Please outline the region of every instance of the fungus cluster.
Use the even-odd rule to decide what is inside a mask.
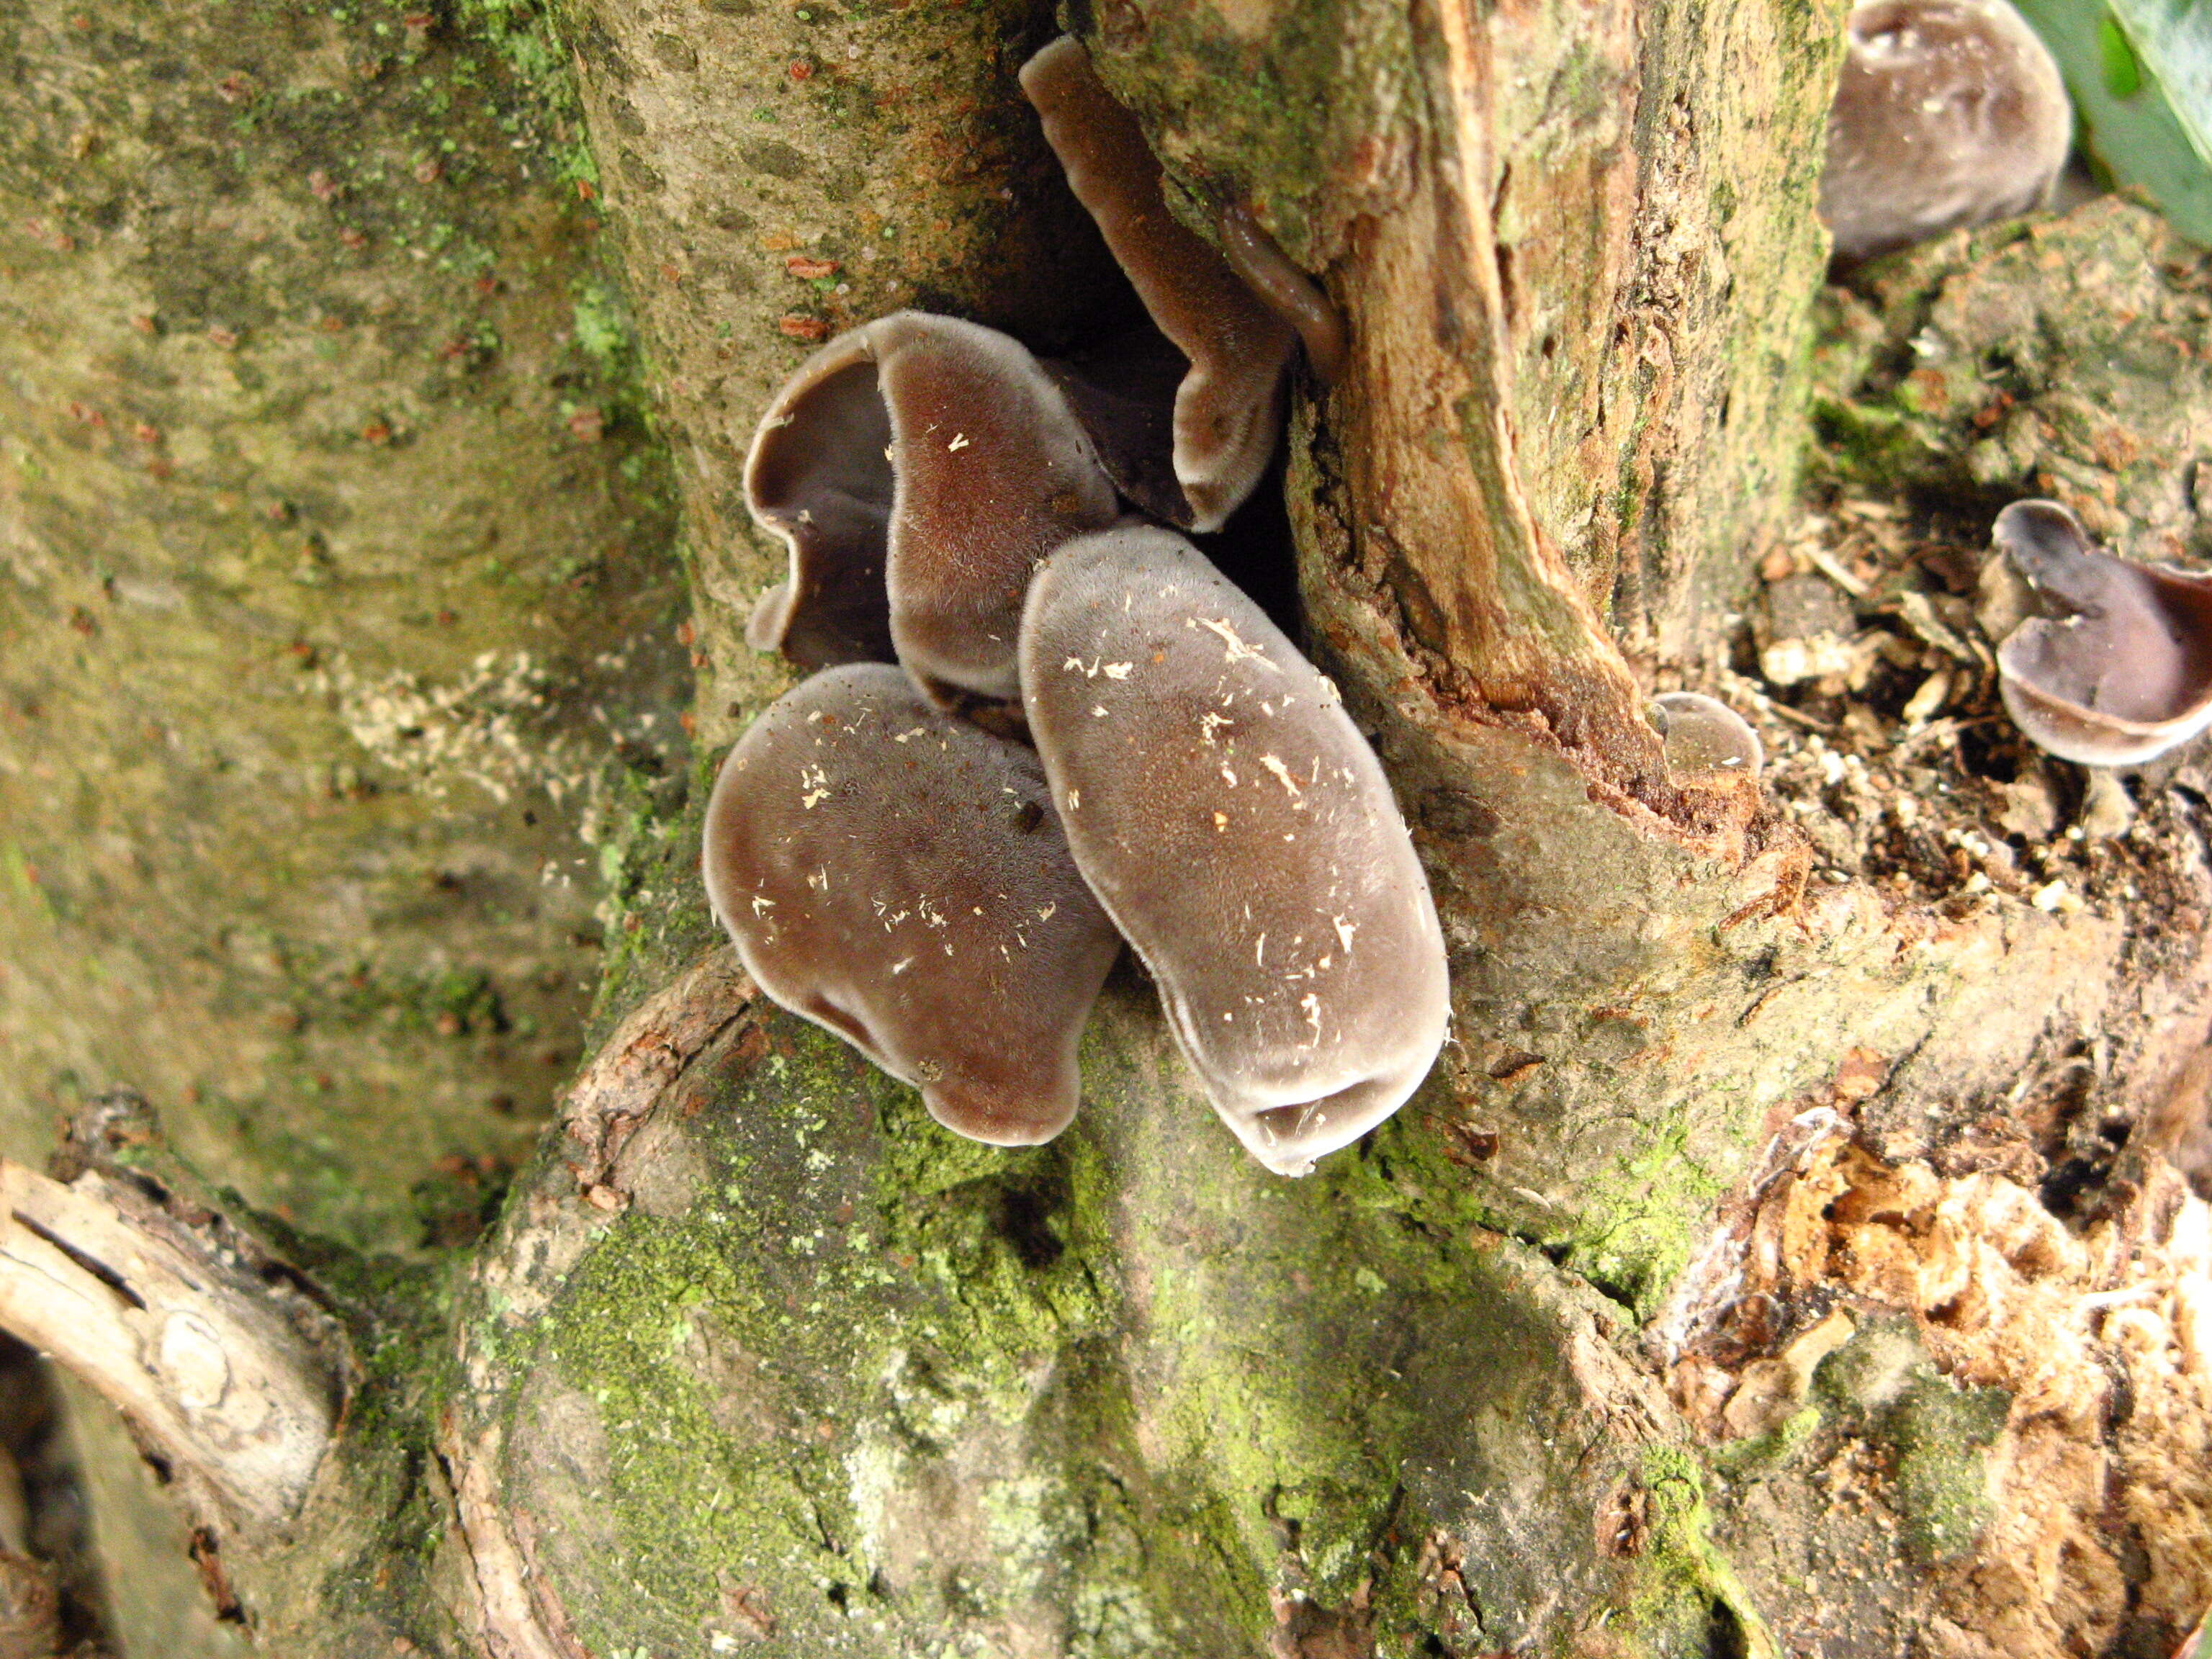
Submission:
[[[2052,614],[2029,617],[2007,635],[1997,650],[2001,696],[2014,724],[2038,746],[2063,759],[2102,767],[2138,764],[2195,737],[2212,724],[2212,577],[2118,558],[2094,548],[2075,515],[2055,501],[2032,500],[2012,503],[1995,520],[1992,543]]]
[[[1061,36],[1024,64],[1019,77],[1075,196],[1091,215],[1159,333],[1187,364],[1174,391],[1170,429],[1170,465],[1164,472],[1129,441],[1130,428],[1122,422],[1102,422],[1093,429],[1111,468],[1133,482],[1130,497],[1146,511],[1177,526],[1202,532],[1218,529],[1255,486],[1273,450],[1282,424],[1284,380],[1300,335],[1269,300],[1301,315],[1335,313],[1278,252],[1270,270],[1291,274],[1263,291],[1246,283],[1212,246],[1173,216],[1162,192],[1162,170],[1133,116],[1113,100],[1077,41]],[[1155,377],[1140,368],[1133,376],[1116,370],[1114,362],[1158,363],[1163,355],[1122,342],[1115,354],[1091,354],[1069,372],[1109,395]],[[1241,222],[1243,247],[1265,242],[1247,222]]]
[[[1832,233],[1837,259],[1854,263],[1954,229],[2026,213],[2044,204],[2066,159],[2071,141],[2073,113],[2052,55],[2007,0],[1861,0],[1848,18],[1845,57],[1829,120],[1818,211]]]
[[[1444,944],[1427,884],[1379,763],[1326,678],[1179,531],[1218,528],[1255,488],[1281,434],[1285,376],[1302,343],[1320,374],[1342,357],[1342,328],[1319,291],[1244,219],[1224,228],[1229,259],[1168,212],[1157,160],[1073,40],[1040,52],[1021,75],[1054,149],[1143,301],[1151,324],[1051,362],[996,331],[943,317],[898,313],[839,337],[803,364],[763,416],[745,465],[749,506],[790,551],[789,576],[756,610],[748,637],[819,672],[769,709],[730,753],[708,805],[702,859],[710,902],[762,988],[913,1085],[946,1127],[1000,1145],[1049,1139],[1077,1108],[1076,1048],[1090,1007],[1124,937],[1153,974],[1177,1045],[1222,1118],[1267,1169],[1294,1176],[1394,1112],[1431,1068],[1449,1017]]]
[[[787,543],[792,574],[754,612],[749,640],[810,666],[896,656],[933,700],[950,708],[963,693],[1000,701],[1015,697],[1014,640],[1030,573],[1050,550],[1075,533],[1111,524],[1120,511],[1115,492],[1060,391],[1026,349],[1004,333],[950,318],[902,311],[843,334],[810,358],[781,392],[758,428],[746,463],[746,489],[755,518]]]

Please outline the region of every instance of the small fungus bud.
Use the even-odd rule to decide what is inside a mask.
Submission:
[[[1296,330],[1313,373],[1325,385],[1333,385],[1343,374],[1349,349],[1344,319],[1308,274],[1291,260],[1241,205],[1224,211],[1218,227],[1223,254],[1240,278],[1276,315]]]
[[[747,465],[748,499],[757,519],[782,537],[793,551],[791,577],[763,603],[748,637],[806,663],[895,655],[928,694],[948,705],[962,693],[1009,701],[1018,696],[1014,648],[1023,597],[1036,563],[1067,537],[1111,523],[1120,511],[1113,488],[1061,392],[1026,349],[1006,335],[958,319],[902,311],[846,333],[805,363],[763,419]],[[828,635],[843,650],[827,656],[815,641]]]
[[[1696,692],[1674,691],[1656,696],[1653,723],[1661,734],[1668,772],[1679,781],[1695,781],[1723,775],[1756,778],[1764,764],[1764,749],[1755,731],[1736,711],[1715,698]]]
[[[1997,516],[1992,541],[2057,616],[2030,617],[2002,640],[1997,653],[2002,700],[2015,725],[2036,744],[2061,758],[2094,767],[2139,764],[2196,736],[2212,723],[2212,578],[2121,559],[2094,549],[2075,516],[2056,502],[2033,500],[2013,503]]]
[[[1261,1164],[1294,1176],[1393,1113],[1426,1075],[1444,1036],[1448,1012],[1444,945],[1425,876],[1378,762],[1328,683],[1252,602],[1176,534],[1132,523],[1067,543],[1038,572],[1022,620],[1024,707],[1079,870],[1157,980],[1176,1042],[1219,1114]]]
[[[1849,15],[1844,62],[1830,118],[1820,205],[1839,260],[1855,262],[1963,227],[2019,215],[2041,206],[2067,157],[2073,118],[2058,70],[2049,52],[2007,0],[1863,0]]]
[[[892,1076],[918,1087],[933,1117],[961,1135],[1000,1146],[1049,1140],[1071,1121],[1079,1102],[1078,1042],[1089,1010],[1119,949],[1114,930],[1073,864],[1038,763],[1030,752],[933,708],[896,667],[857,663],[816,674],[757,720],[725,761],[706,814],[702,865],[709,901],[756,981],[779,1004],[841,1036]]]
[[[1024,64],[1020,79],[1077,198],[1091,215],[1152,319],[1188,366],[1174,383],[1170,468],[1160,468],[1130,446],[1149,429],[1140,425],[1092,428],[1107,468],[1140,507],[1186,529],[1216,530],[1255,487],[1275,447],[1283,422],[1283,374],[1299,336],[1216,249],[1173,216],[1162,193],[1162,170],[1133,116],[1109,94],[1079,42],[1061,36]],[[1237,246],[1277,301],[1289,291],[1293,315],[1328,304],[1280,254],[1246,221],[1239,225]],[[1124,382],[1110,354],[1097,354],[1078,367],[1124,398],[1152,395],[1156,365]],[[1170,470],[1175,490],[1152,493],[1143,484]]]

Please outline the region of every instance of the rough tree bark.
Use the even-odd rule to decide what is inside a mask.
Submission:
[[[2143,782],[2130,841],[2035,883],[1936,797],[2063,799],[2076,783],[1947,770],[1877,720],[1787,751],[1769,792],[1669,778],[1642,696],[1686,682],[1768,701],[1740,670],[1756,568],[1824,560],[1869,500],[1969,519],[1993,490],[2058,489],[2197,550],[2194,510],[2142,456],[2202,435],[2125,389],[2205,411],[2203,264],[2124,204],[1943,246],[1829,308],[1818,377],[1826,526],[1802,514],[1823,239],[1809,214],[1841,8],[1620,0],[1095,0],[1057,20],[1035,5],[578,0],[550,23],[511,5],[128,8],[93,15],[36,0],[8,19],[4,494],[3,1001],[13,1151],[44,1158],[43,1113],[77,1109],[58,1187],[10,1166],[0,1268],[49,1277],[0,1316],[102,1384],[187,1491],[211,1579],[271,1652],[1417,1656],[1497,1652],[2165,1652],[2212,1600],[2205,1208],[2148,1143],[2202,1108],[2205,783],[2184,763]],[[1335,389],[1297,388],[1284,483],[1305,635],[1384,756],[1431,872],[1453,951],[1455,1036],[1434,1079],[1390,1126],[1297,1183],[1243,1161],[1182,1077],[1146,986],[1124,969],[1086,1038],[1085,1115],[1054,1146],[1011,1154],[949,1139],[905,1091],[757,995],[714,933],[692,872],[699,786],[785,674],[741,639],[773,550],[744,525],[737,461],[757,409],[815,338],[902,304],[949,310],[1059,343],[1119,302],[1105,254],[1058,182],[1012,71],[1065,24],[1144,121],[1194,225],[1239,205],[1325,282],[1352,324],[1352,365]],[[482,1184],[518,1146],[581,1013],[571,988],[580,835],[599,848],[602,972],[583,1065],[481,1243],[427,1179]],[[1895,581],[1860,596],[1905,648],[1979,662],[1954,606]],[[672,550],[690,576],[694,751],[674,746]],[[604,201],[642,345],[633,352],[585,225]]]

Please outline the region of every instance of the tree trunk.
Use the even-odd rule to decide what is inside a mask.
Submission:
[[[2057,833],[2081,776],[2005,747],[1964,599],[1915,576],[2002,493],[2060,492],[2200,548],[2142,457],[2189,453],[2204,410],[2203,263],[2124,204],[1941,245],[1829,304],[1814,393],[1815,185],[1840,7],[1102,1],[1068,18],[1146,129],[1194,226],[1243,208],[1325,283],[1351,325],[1343,379],[1297,387],[1284,485],[1305,638],[1384,758],[1429,870],[1452,953],[1455,1034],[1435,1076],[1391,1124],[1296,1182],[1244,1160],[1184,1076],[1142,976],[1118,972],[1085,1037],[1084,1115],[1053,1146],[1012,1153],[949,1139],[913,1097],[744,981],[696,890],[699,786],[787,675],[742,637],[779,557],[744,522],[738,462],[757,411],[815,339],[902,305],[952,311],[1059,344],[1115,306],[1117,278],[1045,151],[1012,73],[1056,25],[1036,9],[579,0],[563,16],[590,150],[541,25],[514,9],[26,13],[11,26],[7,399],[6,1024],[17,1155],[42,1156],[41,1112],[118,1081],[146,1095],[78,1112],[58,1186],[16,1169],[0,1256],[98,1310],[91,1331],[33,1301],[0,1314],[116,1397],[189,1495],[240,1613],[281,1653],[1246,1655],[2171,1650],[2212,1598],[2205,1208],[2157,1153],[2200,1114],[2206,785],[2185,760],[2137,781],[2124,841]],[[605,954],[587,1059],[449,1300],[457,1197],[492,1177],[574,1041],[577,837],[599,845]],[[1643,698],[1687,683],[1756,707],[1776,756],[1766,788],[1671,775]],[[1834,720],[1739,676],[1785,628],[1786,581],[1863,587]],[[671,533],[690,574],[696,754],[672,732]],[[643,347],[632,355],[583,224],[603,191]],[[1957,714],[1905,720],[1881,688],[1942,672]],[[1910,503],[1920,542],[1865,579],[1848,567]]]

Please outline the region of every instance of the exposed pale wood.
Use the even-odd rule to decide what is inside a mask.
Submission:
[[[53,1358],[127,1415],[147,1442],[234,1522],[276,1529],[299,1510],[334,1434],[342,1389],[328,1359],[274,1304],[270,1293],[220,1247],[95,1172],[66,1186],[12,1161],[0,1160],[0,1326]]]

